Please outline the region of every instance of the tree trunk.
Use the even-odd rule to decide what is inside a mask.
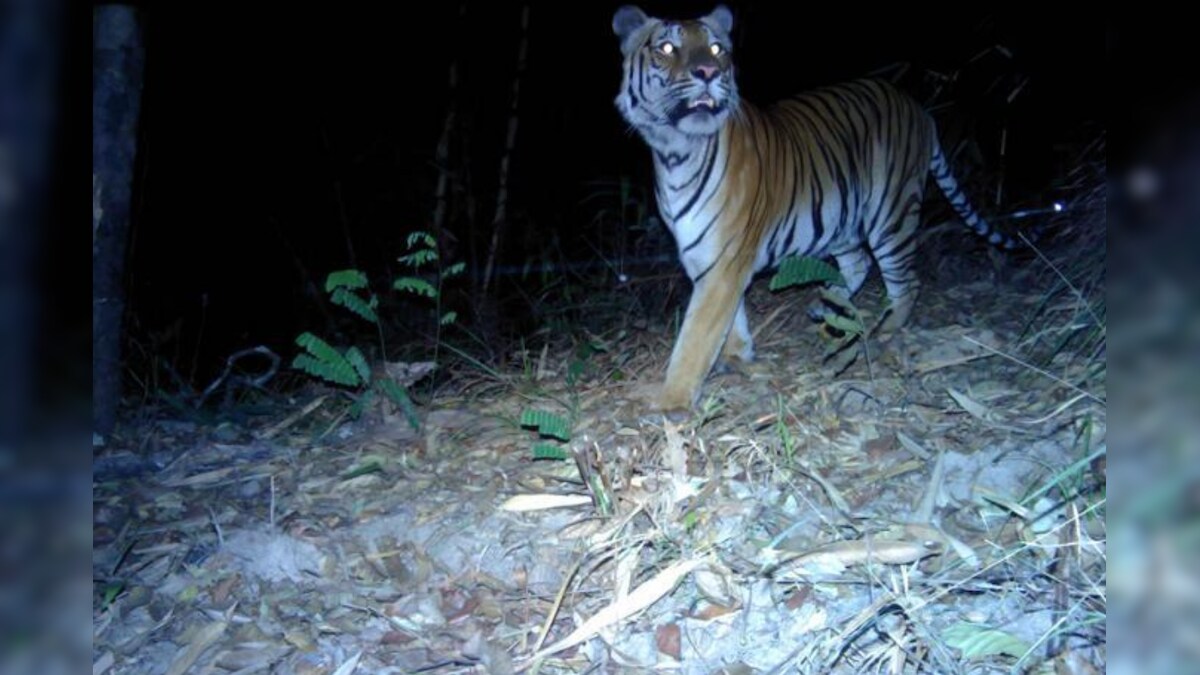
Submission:
[[[492,235],[486,265],[484,270],[482,291],[485,296],[489,289],[497,256],[502,242],[502,232],[507,219],[508,177],[511,158],[515,144],[519,118],[518,109],[520,84],[525,68],[528,40],[528,32],[530,5],[525,3],[521,11],[521,30],[519,42],[516,69],[514,74],[507,132],[504,151],[501,158],[495,211],[492,224]]]
[[[134,165],[143,79],[144,53],[140,16],[132,6],[102,5],[93,9],[93,419],[93,431],[102,436],[109,434],[115,425],[121,386],[121,331],[126,292],[122,283],[131,212]]]

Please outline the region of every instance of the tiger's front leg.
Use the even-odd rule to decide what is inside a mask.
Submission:
[[[731,266],[719,264],[700,280],[694,287],[680,332],[672,352],[664,385],[654,406],[661,411],[689,411],[698,398],[701,388],[729,334],[749,279],[749,270],[730,270]],[[744,337],[739,329],[735,348],[741,357],[749,353],[748,329]]]
[[[725,339],[720,358],[726,364],[731,366],[738,362],[744,364],[753,361],[754,357],[753,338],[749,329],[745,308],[745,300],[743,296],[739,301],[732,325]]]

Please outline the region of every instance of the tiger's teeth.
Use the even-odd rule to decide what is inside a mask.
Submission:
[[[688,107],[690,109],[694,109],[702,106],[711,109],[715,108],[715,102],[710,96],[703,96],[693,101],[689,102]]]

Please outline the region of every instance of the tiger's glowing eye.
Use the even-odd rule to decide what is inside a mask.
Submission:
[[[719,43],[712,43],[710,46],[710,51],[713,56],[717,56],[721,55],[724,51],[722,47]]]
[[[675,46],[669,42],[664,42],[659,45],[657,49],[661,54],[669,56],[674,54],[675,50]]]

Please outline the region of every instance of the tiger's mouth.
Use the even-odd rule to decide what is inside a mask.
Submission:
[[[686,117],[693,116],[717,116],[726,110],[726,103],[716,99],[707,92],[694,98],[679,101],[671,111],[670,118],[673,123],[677,123]]]

